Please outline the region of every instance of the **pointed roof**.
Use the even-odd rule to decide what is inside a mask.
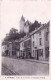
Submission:
[[[25,18],[23,16],[22,14],[21,21],[25,21]]]
[[[29,21],[27,19],[26,24],[27,25],[29,25]]]

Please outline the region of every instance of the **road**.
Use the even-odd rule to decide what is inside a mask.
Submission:
[[[27,75],[25,76],[29,75],[27,76],[32,75],[36,76],[34,75],[38,76],[36,75],[41,76],[48,75],[49,73],[49,65],[47,64],[39,63],[23,60],[25,59],[14,59],[6,57],[2,57],[2,75]]]
[[[3,64],[2,65],[2,75],[19,75],[19,73],[15,73],[13,70],[9,69],[7,65]]]

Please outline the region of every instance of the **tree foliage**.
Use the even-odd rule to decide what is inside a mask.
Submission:
[[[24,32],[20,33],[19,37],[21,38],[22,37],[23,38],[26,34],[27,33]]]
[[[22,38],[27,34],[25,32],[19,33],[17,29],[13,28],[11,28],[9,34],[3,39],[6,41],[12,41],[18,39],[22,37]],[[29,32],[31,32],[35,30],[35,28],[36,28],[40,27],[40,23],[37,22],[39,21],[35,21],[32,25],[29,26]]]
[[[40,23],[37,22],[39,21],[35,21],[30,27],[29,25],[29,32],[31,32],[35,30],[35,28],[36,28],[40,27]]]
[[[13,28],[12,27],[8,35],[9,36],[6,36],[4,40],[5,40],[8,41],[6,40],[10,41],[14,40],[19,39],[19,34],[17,29]]]

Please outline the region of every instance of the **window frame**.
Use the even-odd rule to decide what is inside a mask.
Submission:
[[[42,38],[39,39],[39,44],[42,45]]]
[[[33,42],[33,48],[34,46],[34,40]]]

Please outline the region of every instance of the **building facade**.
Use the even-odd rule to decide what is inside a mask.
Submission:
[[[31,40],[31,49],[32,57],[36,58],[34,59],[44,60],[49,58],[49,25],[50,23],[49,22],[46,24],[41,25],[38,29],[34,30],[31,34],[30,32]]]
[[[50,33],[49,29],[50,25],[50,21],[47,23],[39,25],[41,26],[37,28],[35,28],[35,30],[29,33],[29,24],[30,26],[29,21],[24,22],[26,21],[25,20],[23,16],[22,16],[20,21],[20,25],[21,31],[19,32],[25,32],[26,33],[26,37],[25,35],[24,37],[19,39],[18,41],[18,39],[10,42],[5,43],[7,42],[3,42],[2,47],[2,53],[3,53],[8,49],[10,57],[11,56],[16,56],[18,58],[25,58],[27,59],[30,58],[28,59],[32,58],[30,59],[43,60],[49,60],[49,34],[50,36],[49,31]]]
[[[24,38],[24,49],[25,55],[24,53],[25,58],[31,58],[31,42],[30,35],[26,35]]]
[[[16,41],[9,42],[9,52],[10,56],[15,56],[19,57],[19,47],[20,49],[19,45],[19,41],[18,40],[14,40]]]
[[[25,35],[27,36],[23,36],[25,37],[21,39],[20,44],[20,55],[24,58],[30,58],[31,56],[31,45],[30,36],[29,35]]]
[[[8,42],[3,41],[2,44],[2,55],[8,55],[4,52],[7,50],[8,50]]]
[[[22,37],[20,40],[20,56],[21,58],[25,55],[23,55],[24,51],[24,41]]]

